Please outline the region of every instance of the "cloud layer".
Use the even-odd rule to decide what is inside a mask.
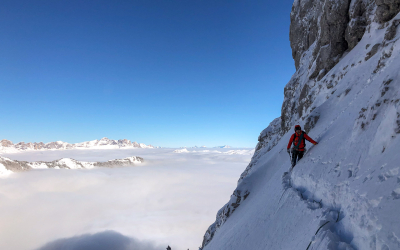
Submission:
[[[103,161],[130,156],[141,156],[146,162],[139,167],[131,167],[107,169],[102,168],[89,170],[35,170],[28,172],[14,174],[0,180],[0,249],[31,249],[43,246],[47,243],[61,238],[74,239],[77,235],[90,234],[94,236],[98,233],[111,230],[121,233],[125,237],[154,242],[157,245],[165,247],[169,245],[174,249],[197,249],[208,226],[214,221],[216,212],[229,198],[236,185],[238,178],[249,162],[251,155],[251,150],[240,154],[223,153],[231,150],[220,150],[216,152],[192,152],[181,154],[173,153],[174,149],[134,149],[130,150],[79,150],[28,152],[4,155],[10,159],[32,161],[42,160],[50,161],[64,157],[69,157],[82,161]],[[93,238],[84,236],[88,240]]]

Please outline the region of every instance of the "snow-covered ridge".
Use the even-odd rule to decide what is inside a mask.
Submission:
[[[126,139],[114,140],[109,139],[105,137],[101,139],[72,144],[65,142],[60,141],[45,143],[41,142],[37,143],[37,142],[30,143],[20,142],[14,145],[11,141],[4,139],[0,141],[0,152],[5,152],[9,153],[21,151],[38,150],[54,150],[77,149],[106,149],[129,148],[155,148],[151,145],[146,145],[142,143],[132,142]]]
[[[400,218],[397,214],[400,203],[400,154],[400,80],[399,66],[400,58],[400,0],[385,1],[381,0],[295,0],[292,8],[290,38],[297,71],[284,89],[284,100],[281,111],[281,117],[275,119],[260,135],[258,145],[250,163],[239,179],[237,187],[227,203],[218,212],[215,221],[204,234],[202,250],[274,249],[353,250],[400,249]],[[285,150],[295,124],[300,124],[310,137],[320,143],[312,147],[291,173],[286,173],[290,167],[290,159]]]
[[[0,156],[0,176],[4,176],[9,174],[13,172],[19,172],[26,171],[34,169],[90,169],[96,167],[111,167],[128,166],[138,164],[144,162],[143,158],[135,156],[129,157],[122,159],[117,159],[111,160],[104,162],[89,162],[79,161],[69,158],[64,158],[57,160],[49,162],[40,161],[32,162],[12,160],[8,158]]]

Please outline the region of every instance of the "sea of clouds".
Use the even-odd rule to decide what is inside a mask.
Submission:
[[[59,170],[49,169],[15,173],[0,179],[0,249],[78,250],[76,249],[152,250],[165,249],[168,244],[175,250],[197,249],[201,244],[203,235],[208,227],[215,219],[216,212],[228,201],[237,183],[239,177],[249,162],[254,150],[246,149],[190,149],[186,150],[166,149],[121,149],[117,150],[78,150],[32,151],[1,155],[15,160],[34,161],[50,161],[66,157],[82,161],[104,161],[132,156],[141,156],[146,162],[136,166],[116,168],[99,168],[87,170]]]

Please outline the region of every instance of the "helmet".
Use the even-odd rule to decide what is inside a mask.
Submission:
[[[294,129],[296,131],[297,130],[301,130],[301,126],[300,125],[296,125]]]

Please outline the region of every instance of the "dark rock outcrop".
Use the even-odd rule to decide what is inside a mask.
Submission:
[[[393,21],[389,28],[388,28],[384,38],[388,41],[394,39],[396,37],[397,31],[397,27],[398,27],[400,23],[400,19],[395,19],[397,20],[393,20]]]
[[[315,113],[310,114],[306,120],[304,127],[304,131],[307,133],[308,133],[314,128],[318,121],[320,117],[320,114],[317,112],[313,112]]]
[[[377,53],[378,50],[381,45],[380,43],[376,44],[375,44],[367,54],[367,56],[365,58],[366,62],[368,60]]]
[[[306,0],[300,1],[296,0],[293,5],[291,14],[290,39],[293,59],[295,60],[295,64],[297,71],[302,65],[302,57],[312,56],[312,60],[303,60],[308,62],[304,66],[310,68],[309,77],[313,79],[328,72],[338,61],[340,56],[348,49],[349,45],[345,38],[346,29],[349,23],[349,16],[350,0],[326,0],[322,1],[314,0]],[[304,53],[313,45],[312,55]]]
[[[367,25],[371,24],[371,20],[369,17],[372,13],[374,9],[375,5],[373,0],[353,0],[350,5],[349,12],[349,18],[350,20],[346,29],[345,38],[348,44],[348,49],[350,50],[354,48],[362,38],[366,30]]]
[[[376,16],[376,20],[381,23],[387,22],[388,21],[392,19],[396,14],[400,12],[400,0],[375,0],[376,6],[377,4]]]

